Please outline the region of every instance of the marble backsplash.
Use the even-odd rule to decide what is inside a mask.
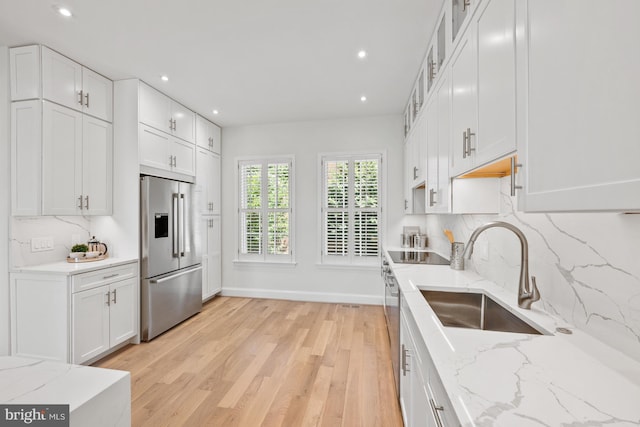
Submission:
[[[534,305],[554,314],[640,362],[640,215],[613,213],[523,213],[516,210],[516,199],[509,196],[509,180],[504,178],[501,187],[501,212],[496,215],[426,215],[426,226],[430,247],[448,255],[451,246],[441,230],[448,228],[452,230],[457,241],[467,242],[473,230],[486,222],[499,220],[511,223],[521,229],[529,241],[529,272],[536,277],[542,300]],[[516,295],[520,268],[520,242],[512,232],[499,228],[490,228],[478,237],[471,260],[465,260],[466,267],[510,290]]]
[[[39,217],[11,217],[10,224],[10,240],[11,268],[43,264],[65,260],[73,244],[80,243],[86,243],[91,237],[91,221],[88,217],[76,216],[43,216]],[[40,252],[31,252],[31,240],[35,237],[53,237],[54,245],[53,250]]]

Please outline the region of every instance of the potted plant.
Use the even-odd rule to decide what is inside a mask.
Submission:
[[[85,257],[88,250],[88,246],[85,244],[76,244],[71,248],[71,252],[69,255],[70,258],[76,258],[76,259]]]

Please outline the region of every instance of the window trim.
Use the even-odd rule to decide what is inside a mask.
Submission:
[[[381,259],[381,255],[384,239],[384,232],[386,228],[386,192],[387,187],[386,176],[386,159],[387,155],[386,150],[368,150],[364,151],[332,152],[318,153],[317,186],[317,213],[318,217],[317,224],[317,265],[322,266],[350,268],[357,268],[378,267]],[[380,162],[378,171],[379,191],[379,211],[378,234],[378,253],[376,257],[355,257],[350,244],[348,257],[328,256],[324,255],[324,232],[325,228],[324,219],[324,178],[324,160],[328,161],[345,159],[351,161],[368,157],[378,157]],[[352,190],[351,184],[349,190],[350,194]],[[348,210],[355,212],[352,207]]]
[[[295,264],[295,209],[295,155],[279,155],[277,156],[255,156],[237,157],[235,160],[235,204],[236,208],[235,213],[235,263],[281,264]],[[289,226],[289,254],[268,254],[265,245],[265,249],[262,254],[241,254],[242,243],[241,216],[242,208],[240,174],[242,164],[251,163],[262,163],[264,171],[266,165],[276,163],[289,163],[290,167],[289,174],[289,207],[290,211]],[[269,210],[266,204],[260,211],[266,214]]]

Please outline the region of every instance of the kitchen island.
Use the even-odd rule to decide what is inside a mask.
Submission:
[[[44,405],[69,404],[70,426],[75,427],[91,426],[96,427],[126,427],[131,425],[131,389],[130,373],[123,371],[90,367],[18,357],[0,357],[0,403],[7,404]]]

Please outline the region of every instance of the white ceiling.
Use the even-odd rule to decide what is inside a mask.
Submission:
[[[11,46],[42,43],[114,80],[138,77],[222,126],[388,114],[401,114],[434,26],[442,0],[110,0],[1,0],[0,5],[0,45]],[[66,6],[75,14],[70,20],[56,13],[54,5]],[[365,60],[359,60],[356,53],[363,48],[370,54]],[[167,84],[159,80],[162,73],[171,77]],[[212,114],[213,108],[221,111],[217,117]],[[366,103],[359,101],[366,94]]]

